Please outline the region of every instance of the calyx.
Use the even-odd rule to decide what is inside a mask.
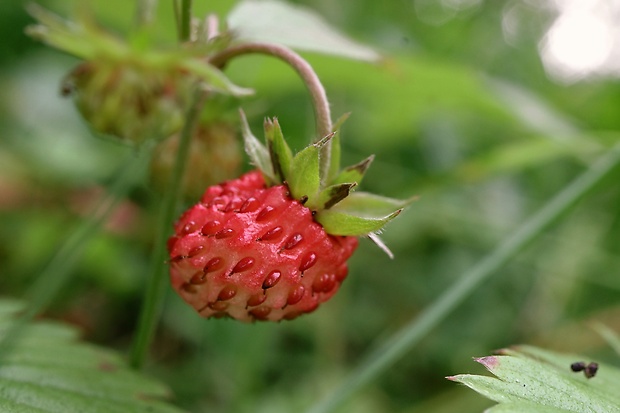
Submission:
[[[251,161],[262,173],[269,186],[286,184],[292,197],[310,209],[313,213],[315,220],[323,226],[327,233],[334,235],[351,236],[370,236],[374,241],[377,233],[416,198],[402,200],[394,199],[356,190],[373,160],[375,156],[370,156],[358,163],[344,168],[340,168],[340,143],[339,132],[341,121],[337,122],[335,130],[294,155],[284,138],[281,128],[276,118],[265,120],[264,127],[266,145],[259,141],[252,133],[242,112],[242,129],[246,151]],[[322,162],[321,158],[328,156],[328,163]]]

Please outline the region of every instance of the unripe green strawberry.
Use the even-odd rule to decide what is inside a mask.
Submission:
[[[51,45],[85,60],[68,74],[62,87],[63,94],[74,96],[77,108],[96,132],[114,136],[124,141],[136,143],[169,137],[180,130],[196,90],[232,96],[243,96],[252,92],[233,85],[219,69],[209,64],[204,57],[221,49],[226,43],[194,43],[171,49],[162,50],[153,48],[142,38],[124,41],[96,26],[92,20],[83,17],[75,22],[68,22],[33,4],[28,10],[41,23],[27,28],[29,34]]]
[[[224,122],[199,123],[190,141],[189,154],[181,184],[183,194],[189,199],[196,199],[200,197],[206,187],[232,178],[238,175],[242,159],[241,146],[235,129],[232,124]],[[157,144],[154,150],[150,165],[151,181],[157,189],[164,190],[172,172],[177,153],[180,135],[177,134]]]
[[[149,139],[160,139],[179,131],[183,123],[185,113],[192,96],[192,91],[197,83],[195,78],[173,67],[167,68],[150,67],[139,61],[128,60],[122,61],[97,60],[80,64],[65,79],[63,90],[74,96],[76,105],[81,114],[89,123],[95,132],[113,136],[130,142],[139,143]]]
[[[350,193],[360,180],[373,157],[342,170],[337,167],[339,150],[334,150],[332,159],[327,167],[328,175],[322,175],[320,165],[320,149],[326,145],[338,145],[338,139],[331,135],[293,156],[283,137],[277,121],[267,121],[265,127],[268,147],[262,146],[245,125],[244,135],[247,152],[259,170],[255,170],[235,180],[209,187],[200,202],[185,212],[175,225],[175,233],[169,240],[171,286],[203,317],[231,317],[242,321],[291,319],[312,311],[335,294],[348,272],[347,261],[358,245],[357,236],[374,234],[399,213],[401,208],[411,201],[400,201],[359,192]]]

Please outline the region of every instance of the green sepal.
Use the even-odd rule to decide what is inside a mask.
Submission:
[[[399,209],[386,216],[380,217],[358,216],[345,213],[332,208],[328,210],[324,210],[317,214],[315,218],[324,228],[326,232],[332,235],[353,236],[360,236],[379,231],[391,220],[401,213],[402,209]]]
[[[294,198],[298,200],[302,200],[309,205],[314,205],[316,196],[321,186],[319,172],[320,167],[319,162],[319,157],[320,147],[316,143],[305,148],[296,154],[292,162],[292,167],[287,178],[289,189]]]
[[[343,124],[347,121],[351,114],[351,112],[347,112],[342,115],[337,119],[332,128],[333,131],[335,132],[339,131]]]
[[[350,112],[341,116],[335,123],[332,130],[335,134],[330,143],[331,147],[331,150],[329,162],[329,167],[326,176],[322,176],[322,184],[325,185],[334,183],[333,178],[338,175],[340,170],[341,154],[340,129],[343,124],[348,118],[350,116]],[[340,182],[344,184],[344,181]]]
[[[268,184],[275,184],[277,183],[271,162],[271,158],[267,149],[252,133],[249,126],[244,112],[240,109],[241,124],[241,128],[244,141],[245,150],[252,164],[261,171]]]
[[[402,209],[415,201],[417,197],[401,200],[377,195],[366,192],[357,191],[352,193],[333,207],[330,211],[338,212],[361,217],[372,218],[379,218],[388,216],[397,210]]]
[[[267,118],[264,123],[264,128],[268,151],[271,158],[271,161],[274,173],[279,182],[283,182],[289,177],[293,160],[293,155],[291,150],[285,140],[277,118],[271,119]]]
[[[369,236],[385,251],[392,255],[376,236],[388,222],[400,214],[403,209],[417,198],[401,200],[380,196],[364,192],[352,192],[362,179],[373,160],[374,155],[342,170],[337,169],[340,159],[338,132],[333,132],[294,155],[284,139],[280,126],[277,119],[266,119],[265,124],[266,148],[251,133],[245,119],[242,114],[244,138],[246,142],[246,150],[253,162],[263,173],[267,179],[271,179],[270,185],[286,184],[292,198],[298,200],[313,212],[316,221],[322,225],[328,234],[347,236]],[[332,145],[335,156],[327,161],[328,168],[324,169],[327,160],[322,156],[327,145]]]
[[[203,85],[207,91],[211,91],[219,93],[231,95],[237,97],[242,97],[254,94],[252,89],[240,87],[232,83],[225,74],[215,67],[196,58],[187,58],[179,61],[179,67],[186,69],[191,73],[199,77],[204,81]]]
[[[202,49],[171,51],[146,50],[139,42],[136,46],[121,40],[102,30],[86,15],[82,14],[77,21],[71,22],[64,19],[36,4],[29,4],[26,9],[40,24],[29,25],[26,29],[26,33],[30,36],[60,50],[88,61],[93,61],[114,63],[120,66],[129,62],[138,61],[146,67],[157,71],[176,70],[187,71],[203,82],[200,86],[209,91],[240,97],[254,94],[253,90],[234,85],[223,72],[206,62],[202,57],[205,53]]]
[[[340,143],[340,133],[336,131],[331,135],[332,137],[328,145],[332,146],[328,151],[326,145],[320,154],[320,160],[321,168],[320,172],[321,184],[323,187],[332,183],[331,181],[337,174],[339,170],[341,152]],[[329,156],[328,159],[324,157]]]
[[[107,36],[103,36],[99,39],[93,39],[93,33],[86,29],[83,22],[72,23],[51,12],[35,3],[31,3],[26,6],[27,12],[41,24],[30,25],[26,27],[26,34],[53,47],[84,59],[89,60],[95,57],[96,48],[92,46],[93,40],[97,41],[97,47],[116,54],[123,53],[122,47],[118,41]]]
[[[364,192],[354,192],[339,202],[330,209],[321,211],[316,214],[315,219],[324,226],[325,230],[329,233],[335,235],[360,236],[379,231],[391,220],[397,216],[402,210],[406,206],[416,199],[399,200],[380,196]]]
[[[322,189],[316,199],[316,202],[309,202],[306,206],[312,210],[317,210],[329,209],[348,196],[353,188],[357,186],[357,182],[351,182],[349,183],[343,183],[335,185],[331,185],[326,188]]]
[[[372,155],[357,164],[345,168],[333,179],[332,183],[335,184],[351,182],[355,182],[358,184],[360,184],[366,172],[370,166],[376,156]]]

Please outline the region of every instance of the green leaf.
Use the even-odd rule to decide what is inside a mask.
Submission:
[[[307,147],[295,155],[290,173],[287,177],[287,181],[289,186],[289,190],[295,199],[305,199],[310,200],[310,205],[314,203],[314,200],[320,187],[319,164],[319,147],[313,144]]]
[[[13,301],[1,300],[0,305],[0,410],[14,412],[76,412],[93,413],[126,412],[181,413],[179,409],[162,401],[171,395],[166,387],[128,368],[122,357],[112,352],[93,345],[78,342],[76,329],[57,323],[40,321],[16,326],[18,312],[26,307]]]
[[[336,235],[353,235],[358,236],[381,231],[384,226],[401,212],[401,210],[412,202],[417,198],[412,198],[404,200],[399,200],[363,192],[354,192],[339,202],[330,209],[319,211],[315,217],[318,222],[322,224],[328,233]]]
[[[202,79],[205,83],[203,84],[206,90],[213,91],[218,93],[227,94],[238,97],[242,97],[251,95],[255,92],[251,89],[240,87],[232,83],[225,74],[215,67],[207,63],[203,60],[192,58],[187,58],[179,61],[179,66],[188,70]]]
[[[375,157],[376,156],[372,155],[357,164],[345,168],[333,179],[332,184],[351,182],[355,182],[358,184],[360,184],[366,172],[372,163]]]
[[[531,403],[524,402],[522,403],[511,403],[499,404],[489,409],[485,410],[485,413],[521,413],[525,412],[546,413],[570,413],[570,411],[564,409],[560,409],[552,407],[542,406]]]
[[[620,395],[616,389],[620,380],[620,370],[609,365],[600,363],[597,375],[589,379],[581,372],[572,372],[570,365],[577,361],[590,361],[582,356],[560,354],[528,346],[522,346],[503,350],[496,356],[483,357],[476,360],[497,377],[464,374],[451,377],[448,379],[464,384],[488,398],[501,404],[488,412],[574,413],[599,412],[620,412]]]
[[[386,216],[380,217],[358,216],[336,211],[334,208],[321,211],[316,215],[315,219],[325,228],[326,232],[332,235],[355,236],[361,236],[380,231],[388,222],[400,214],[401,210],[397,210]]]
[[[186,70],[197,76],[200,80],[204,81],[203,85],[207,90],[238,97],[248,96],[254,93],[251,89],[240,87],[232,83],[225,74],[214,66],[209,64],[203,59],[196,57],[200,51],[185,50],[166,52],[134,49],[127,43],[122,41],[97,27],[95,23],[83,16],[75,22],[65,20],[58,16],[35,4],[29,4],[28,9],[29,13],[42,24],[30,25],[26,30],[27,34],[56,48],[86,60],[115,61],[125,61],[137,60],[144,63],[147,67],[157,68],[162,65]]]
[[[279,1],[271,0],[267,1],[242,1],[232,10],[227,19],[230,28],[240,41],[256,41],[280,44],[301,50],[323,53],[360,60],[371,61],[379,60],[380,56],[373,49],[352,40],[327,24],[323,18],[312,10],[300,6],[296,6]]]
[[[31,25],[26,28],[26,34],[53,47],[87,60],[95,58],[97,51],[105,50],[109,54],[118,56],[125,53],[124,47],[118,40],[107,35],[97,29],[91,24],[84,24],[92,22],[79,21],[74,23],[66,20],[42,7],[35,3],[27,4],[27,12],[41,24]]]
[[[264,128],[267,146],[271,159],[272,166],[276,177],[279,179],[279,182],[286,180],[290,172],[293,159],[292,151],[291,150],[283,136],[283,134],[277,118],[266,119],[264,123]]]
[[[245,150],[253,165],[258,168],[269,183],[275,183],[276,181],[268,150],[252,133],[248,124],[247,119],[243,111],[240,112],[242,131],[244,142]]]
[[[331,209],[338,212],[364,217],[373,218],[386,217],[395,211],[403,208],[407,206],[418,198],[414,197],[404,200],[395,199],[360,191],[355,191]]]

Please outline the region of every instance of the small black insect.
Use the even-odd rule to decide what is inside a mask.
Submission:
[[[586,363],[582,361],[580,361],[578,362],[572,363],[570,367],[573,372],[579,372],[585,370],[586,366]]]
[[[593,362],[592,362],[586,366],[584,372],[585,375],[588,379],[593,377],[595,376],[597,372],[599,367],[597,363]]]
[[[591,378],[595,376],[599,368],[598,363],[592,362],[586,365],[586,363],[582,361],[578,361],[571,364],[570,368],[574,372],[578,372],[583,371],[587,379]]]

